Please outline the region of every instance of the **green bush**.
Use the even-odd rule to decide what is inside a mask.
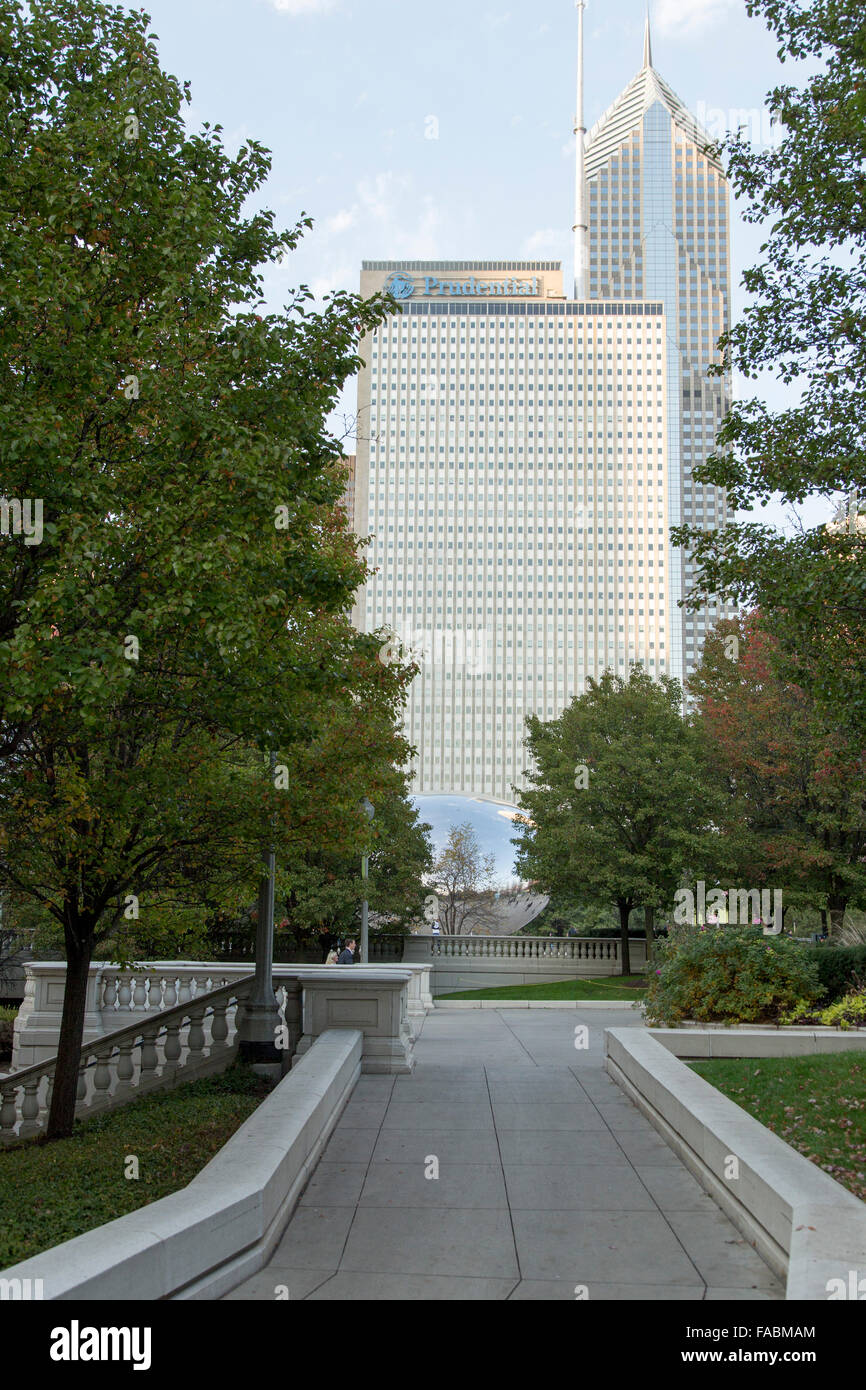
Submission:
[[[800,1001],[781,1021],[785,1023],[839,1027],[844,1031],[854,1027],[866,1027],[866,988],[860,988],[852,991],[842,998],[823,1008],[811,1006],[808,1001]]]
[[[802,947],[789,938],[764,936],[760,928],[722,926],[680,930],[657,948],[656,968],[648,975],[648,989],[644,1002],[648,1020],[672,1027],[685,1020],[710,1023],[776,1022],[804,1001],[809,1004],[823,996],[816,966]]]
[[[14,1007],[0,1006],[0,1054],[11,1053],[14,1039],[14,1023],[18,1010]]]
[[[866,946],[842,947],[817,945],[808,949],[809,956],[816,964],[819,979],[825,991],[825,998],[830,1001],[835,1001],[844,997],[852,988],[866,981]]]

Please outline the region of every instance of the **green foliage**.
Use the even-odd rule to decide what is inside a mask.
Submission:
[[[756,521],[732,522],[717,531],[684,526],[673,530],[671,539],[693,551],[699,579],[690,599],[697,608],[708,594],[726,594],[745,606],[757,606],[780,643],[773,660],[784,676],[809,689],[830,720],[861,744],[866,725],[866,383],[866,323],[863,269],[866,234],[861,173],[866,159],[866,68],[862,0],[747,0],[749,14],[763,16],[777,38],[781,59],[808,60],[803,86],[781,85],[768,95],[767,107],[780,122],[783,138],[777,148],[753,148],[742,133],[726,142],[727,164],[735,193],[744,201],[746,219],[766,227],[760,262],[743,276],[750,305],[724,342],[723,371],[735,370],[756,381],[765,370],[798,393],[792,406],[774,411],[760,397],[736,402],[722,429],[715,455],[695,470],[695,480],[726,487],[731,510],[752,510],[775,495],[795,505],[815,491],[829,500],[842,491],[849,501],[832,531],[822,524],[789,536]]]
[[[776,1022],[802,1000],[815,1000],[822,994],[815,966],[804,949],[788,937],[765,937],[759,929],[728,927],[679,929],[660,948],[656,969],[649,974],[645,1005],[647,1018],[658,1025],[675,1026],[684,1021],[731,1024]]]
[[[669,910],[685,866],[706,854],[707,844],[713,841],[715,812],[721,796],[707,774],[698,733],[681,716],[681,686],[665,675],[657,683],[638,665],[631,672],[627,683],[609,670],[555,720],[545,723],[534,717],[527,720],[527,746],[533,761],[529,790],[519,793],[519,804],[526,817],[516,856],[517,872],[543,890],[567,899],[617,905],[621,932],[636,906],[659,910]]]
[[[818,945],[808,949],[808,955],[815,965],[818,977],[824,992],[824,997],[830,1001],[835,1001],[844,997],[854,985],[866,981],[866,946],[858,947],[835,947],[827,945]]]
[[[39,1139],[0,1151],[0,1208],[4,1213],[0,1237],[0,1269],[140,1208],[187,1185],[257,1107],[270,1090],[269,1084],[245,1067],[237,1065],[218,1077],[187,1083],[170,1092],[147,1096],[120,1109],[77,1123],[72,1137],[51,1144]],[[139,1158],[140,1176],[136,1181],[123,1176],[127,1155]]]
[[[815,1024],[823,1026],[838,1027],[844,1030],[855,1028],[866,1027],[866,987],[861,986],[852,990],[825,1008],[816,1009],[804,1000],[799,1001],[781,1021],[787,1024]]]
[[[216,903],[255,898],[261,845],[345,847],[361,837],[356,804],[406,761],[407,746],[394,727],[413,670],[377,661],[377,639],[354,632],[349,612],[368,571],[339,504],[345,484],[341,445],[326,424],[342,389],[360,367],[359,342],[389,310],[384,298],[335,293],[316,311],[304,286],[275,314],[262,314],[262,286],[312,223],[305,217],[284,231],[261,202],[271,156],[253,139],[230,155],[218,126],[187,133],[181,112],[190,92],[162,68],[146,14],[93,0],[0,0],[0,471],[6,496],[41,500],[45,522],[41,544],[10,536],[0,548],[0,890],[38,903],[64,932],[69,1019],[95,944],[140,919],[142,935],[196,934]],[[342,762],[308,778],[301,826],[297,793],[269,784],[263,752],[274,747],[287,767],[298,745],[313,753],[324,726],[343,738]],[[52,1100],[52,1133],[71,1125],[76,1030],[65,1028]]]
[[[810,905],[826,909],[833,934],[840,932],[847,905],[866,899],[866,757],[862,747],[854,747],[810,693],[779,674],[775,661],[779,643],[767,630],[763,615],[753,614],[722,622],[707,636],[699,668],[689,680],[689,691],[697,699],[700,724],[715,782],[725,790],[721,821],[722,868],[730,885],[781,886],[786,907]]]

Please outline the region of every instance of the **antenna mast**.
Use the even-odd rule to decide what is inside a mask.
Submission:
[[[575,123],[576,147],[577,145],[575,223],[573,230],[575,241],[575,298],[583,301],[587,297],[588,229],[586,203],[586,132],[584,113],[584,22],[585,0],[575,0],[578,13],[578,65],[577,88],[577,111]]]

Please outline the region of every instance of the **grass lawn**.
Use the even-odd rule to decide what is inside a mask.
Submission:
[[[150,1095],[119,1109],[78,1123],[71,1138],[48,1143],[41,1137],[0,1152],[0,1270],[187,1186],[273,1088],[269,1083],[239,1064],[221,1076],[184,1084],[174,1091]],[[124,1176],[128,1156],[138,1157],[140,1177],[136,1180]]]
[[[568,980],[534,985],[517,985],[496,987],[436,996],[440,1000],[476,1000],[480,999],[529,1000],[590,1000],[594,999],[633,1000],[641,998],[646,986],[646,980],[644,975],[632,975]]]
[[[849,1052],[789,1058],[723,1059],[688,1064],[699,1074],[805,1156],[862,1199],[866,1201],[866,1054]]]

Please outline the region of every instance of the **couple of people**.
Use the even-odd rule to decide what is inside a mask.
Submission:
[[[330,965],[353,965],[355,961],[356,938],[349,938],[345,944],[343,950],[338,953],[336,949],[332,948],[328,953],[325,964]]]

